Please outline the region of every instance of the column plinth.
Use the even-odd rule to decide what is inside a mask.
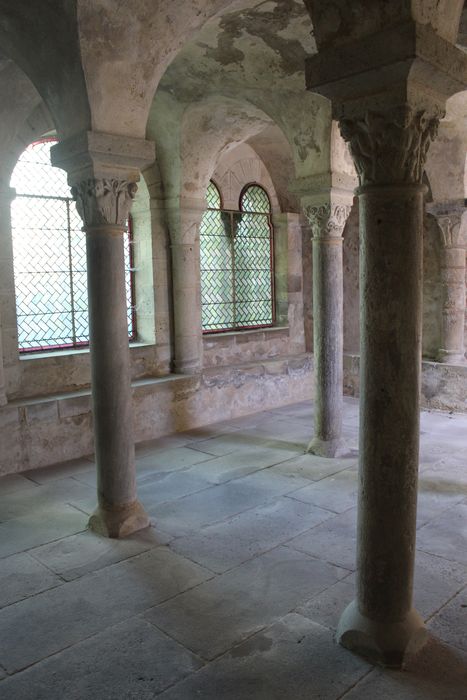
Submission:
[[[345,443],[342,437],[343,354],[343,269],[342,234],[350,209],[350,203],[330,201],[323,204],[306,207],[305,212],[313,232],[313,316],[315,405],[314,435],[307,448],[307,452],[329,458],[335,457],[345,453]]]
[[[407,656],[415,654],[422,648],[428,639],[428,635],[423,620],[416,610],[410,609],[402,620],[393,622],[385,620],[379,621],[364,615],[360,611],[357,601],[353,601],[344,611],[340,619],[336,635],[337,640],[345,647],[365,657],[376,664],[391,668],[400,668]]]

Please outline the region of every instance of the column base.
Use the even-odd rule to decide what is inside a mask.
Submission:
[[[451,352],[443,350],[440,350],[438,354],[438,359],[437,357],[438,362],[442,363],[453,364],[466,364],[466,358],[464,353],[459,353]]]
[[[189,375],[196,375],[201,374],[202,368],[199,362],[193,363],[179,363],[175,362],[173,368],[173,372],[176,374]]]
[[[109,538],[123,538],[150,526],[151,522],[142,505],[137,500],[129,504],[121,506],[108,507],[98,506],[89,519],[88,527],[96,533]]]
[[[348,451],[345,441],[341,438],[338,438],[330,440],[323,440],[317,437],[314,437],[309,444],[305,452],[323,457],[332,458],[344,456]]]
[[[373,663],[391,668],[401,668],[406,658],[418,652],[426,642],[429,637],[423,621],[419,614],[413,608],[402,622],[388,623],[372,620],[359,612],[356,601],[353,601],[344,611],[341,617],[336,634],[336,640],[344,647],[364,657]]]

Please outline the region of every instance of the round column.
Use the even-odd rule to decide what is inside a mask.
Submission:
[[[311,207],[306,211],[313,233],[313,314],[315,406],[314,423],[314,435],[308,447],[307,452],[326,457],[334,457],[345,450],[342,436],[343,355],[343,281],[342,234],[351,206],[328,203],[317,207]]]
[[[441,281],[443,293],[442,308],[442,330],[441,347],[438,354],[438,361],[445,363],[465,363],[464,333],[465,319],[465,287],[466,253],[463,237],[461,232],[462,214],[463,210],[436,216],[442,234],[441,269]]]
[[[350,142],[350,148],[362,185],[359,190],[360,206],[361,399],[360,406],[358,528],[357,537],[357,597],[342,614],[337,633],[340,643],[380,664],[396,667],[401,665],[407,652],[416,650],[427,640],[423,621],[412,606],[412,595],[415,546],[419,440],[419,415],[421,366],[423,203],[424,188],[421,184],[424,162],[430,138],[436,131],[437,119],[414,112],[409,107],[384,114],[375,114],[365,120],[344,121],[341,125],[344,138]]]
[[[202,364],[202,333],[199,248],[199,239],[195,239],[192,243],[175,243],[171,245],[172,263],[174,322],[174,372],[184,374],[194,374],[200,371]]]
[[[11,225],[11,204],[16,195],[15,189],[7,187],[0,191],[0,267],[7,271],[11,271],[10,274],[3,274],[0,280],[0,299],[2,302],[0,306],[0,407],[7,404],[5,373],[4,364],[7,359],[4,354],[2,339],[2,314],[1,309],[6,309],[8,305],[15,306],[15,300],[13,274],[13,259]]]
[[[366,654],[387,665],[399,666],[407,646],[423,632],[423,621],[412,608],[412,593],[415,544],[419,437],[419,407],[421,344],[423,190],[420,185],[403,187],[367,187],[360,190],[361,288],[361,352],[360,455],[357,566],[357,599],[345,612],[340,622],[338,637],[344,645]]]
[[[127,218],[136,187],[135,183],[119,180],[91,179],[71,188],[78,210],[85,224],[87,247],[87,264],[90,340],[91,375],[95,448],[98,490],[98,507],[89,520],[90,528],[107,537],[123,537],[148,526],[150,522],[136,495],[132,394],[130,379],[130,367],[123,237]]]

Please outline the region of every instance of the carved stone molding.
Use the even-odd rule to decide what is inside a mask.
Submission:
[[[137,184],[132,181],[107,178],[96,179],[92,178],[81,182],[71,188],[72,196],[76,203],[78,212],[86,227],[98,226],[103,224],[124,226],[128,218],[133,200],[137,190]]]
[[[436,109],[431,112],[414,110],[408,106],[394,108],[383,113],[367,111],[362,118],[348,119],[340,119],[339,126],[344,140],[348,142],[361,185],[376,184],[421,184],[427,153],[431,142],[436,136],[440,119],[443,115]]]
[[[328,202],[321,205],[309,206],[305,208],[305,215],[311,227],[314,239],[325,238],[341,238],[342,234],[351,209],[350,205],[331,203]]]

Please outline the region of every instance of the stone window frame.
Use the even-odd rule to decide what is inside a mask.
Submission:
[[[267,198],[269,204],[268,221],[270,232],[269,242],[270,248],[270,269],[271,291],[271,311],[272,321],[269,323],[257,323],[245,325],[238,325],[228,326],[218,329],[208,329],[202,328],[202,333],[204,337],[206,336],[224,334],[246,333],[254,331],[264,331],[275,328],[277,322],[275,290],[276,286],[275,271],[274,223],[273,214],[273,205],[271,195],[263,184],[255,180],[247,182],[242,188],[239,197],[237,209],[224,209],[224,196],[221,188],[214,178],[211,178],[208,186],[212,184],[216,189],[219,196],[220,204],[219,211],[224,212],[230,215],[242,213],[242,200],[247,190],[252,187],[258,187],[263,191]]]

